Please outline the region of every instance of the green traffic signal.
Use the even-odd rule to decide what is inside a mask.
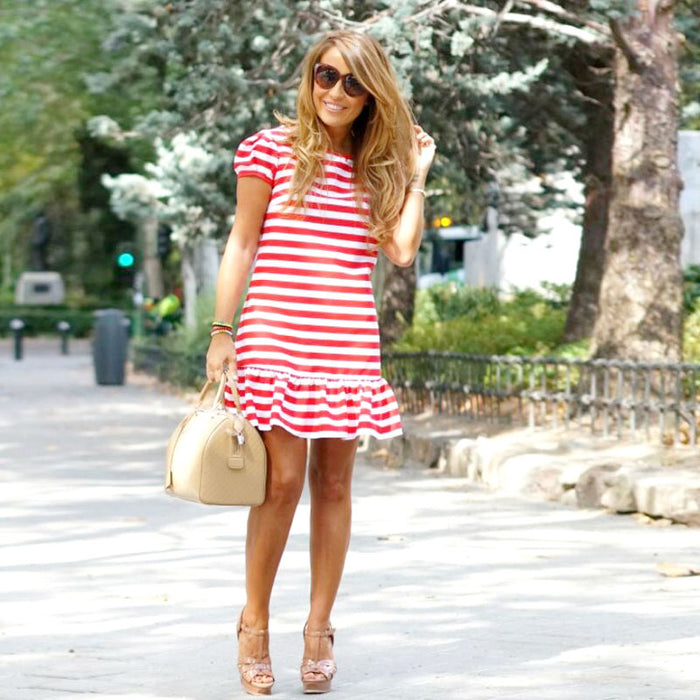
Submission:
[[[118,267],[123,268],[129,268],[133,266],[135,262],[135,257],[133,253],[128,251],[122,251],[117,257],[117,263]]]
[[[130,241],[122,241],[117,244],[113,259],[115,277],[115,281],[121,285],[133,286],[137,263],[137,251],[135,243]]]

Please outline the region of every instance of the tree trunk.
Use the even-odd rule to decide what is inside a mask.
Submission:
[[[181,274],[183,282],[183,296],[184,318],[185,327],[192,330],[196,327],[196,322],[197,280],[195,268],[195,257],[193,249],[191,245],[185,245],[182,247],[181,270]]]
[[[384,256],[380,256],[378,263],[377,275],[375,279],[377,286],[379,327],[381,336],[382,348],[387,349],[400,338],[403,333],[412,324],[416,286],[416,273],[415,264],[408,267],[398,267],[389,262]]]
[[[193,243],[194,253],[194,263],[196,282],[197,297],[215,297],[216,286],[220,260],[217,241],[212,238],[199,238]]]
[[[220,260],[216,240],[208,238],[200,238],[181,247],[181,275],[183,282],[183,298],[184,320],[186,328],[193,330],[197,327],[198,301],[202,298],[210,298],[210,305],[212,309]]]
[[[141,221],[141,230],[142,242],[141,247],[143,258],[143,269],[145,277],[145,292],[148,297],[155,299],[163,298],[164,290],[161,262],[157,254],[157,239],[158,221],[155,216],[144,217]]]
[[[597,357],[614,357],[638,360],[679,360],[681,356],[682,277],[679,260],[682,224],[679,212],[680,179],[677,166],[677,140],[679,101],[678,74],[678,37],[673,20],[674,0],[637,0],[637,13],[621,21],[611,22],[616,42],[615,61],[615,140],[613,154],[613,189],[605,254],[605,268],[601,285],[599,314],[594,331],[594,352]]]
[[[611,175],[611,157],[614,137],[612,63],[612,51],[606,51],[598,56],[591,54],[588,47],[574,49],[567,62],[567,68],[572,76],[579,91],[587,98],[584,108],[586,118],[583,139],[585,198],[581,243],[575,280],[564,333],[564,342],[571,342],[591,337],[598,314],[600,287],[604,266],[604,252],[609,208]]]

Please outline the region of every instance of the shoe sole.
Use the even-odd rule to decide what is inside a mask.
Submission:
[[[303,683],[303,694],[321,694],[325,693],[330,692],[331,688],[331,681],[323,681],[319,683]]]
[[[266,687],[259,687],[252,685],[248,683],[243,679],[241,679],[242,686],[246,692],[250,695],[258,696],[267,695],[271,695],[272,686]]]

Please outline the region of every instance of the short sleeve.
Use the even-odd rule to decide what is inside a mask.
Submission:
[[[245,177],[258,177],[269,184],[273,185],[278,165],[279,157],[278,143],[269,135],[269,130],[263,130],[244,139],[240,144],[234,157],[233,168],[238,178]]]

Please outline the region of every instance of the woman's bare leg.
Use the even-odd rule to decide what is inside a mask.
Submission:
[[[275,425],[270,431],[262,432],[268,458],[266,496],[263,504],[250,510],[248,521],[246,545],[246,602],[244,610],[244,624],[253,629],[264,629],[268,627],[270,602],[272,587],[287,540],[293,518],[304,484],[307,453],[306,439],[295,436]],[[259,652],[259,640],[253,636],[242,634],[239,641],[239,656],[257,656]]]
[[[311,500],[311,527],[310,542],[311,564],[311,604],[308,622],[308,631],[323,631],[328,627],[332,608],[339,588],[350,538],[351,520],[351,485],[354,461],[358,440],[344,440],[336,438],[312,439],[309,463],[309,484]],[[326,638],[319,638],[310,637],[305,640],[304,659],[333,658],[330,640]]]

